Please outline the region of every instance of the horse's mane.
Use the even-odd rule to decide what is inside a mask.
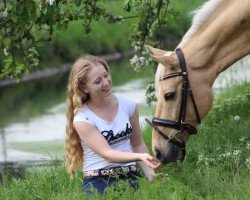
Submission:
[[[191,12],[190,14],[194,16],[192,22],[192,24],[190,28],[183,37],[182,40],[178,46],[180,48],[184,46],[187,42],[195,33],[200,27],[209,17],[211,14],[218,6],[223,0],[211,0],[205,3],[197,9]]]
[[[191,12],[190,14],[194,16],[192,22],[192,24],[190,28],[183,37],[181,42],[180,43],[177,48],[182,48],[195,33],[200,27],[209,17],[218,6],[223,0],[211,0],[204,3],[204,4],[197,9]],[[159,90],[158,84],[159,80],[159,78],[163,72],[163,66],[160,64],[159,63],[155,77],[155,82],[156,96],[158,96]],[[170,56],[172,52],[166,52],[166,54],[164,55]]]

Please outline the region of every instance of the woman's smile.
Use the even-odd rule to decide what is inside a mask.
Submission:
[[[111,86],[106,86],[104,89],[103,87],[101,91],[105,92],[109,92],[111,88]]]

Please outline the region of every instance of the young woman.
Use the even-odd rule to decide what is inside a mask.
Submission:
[[[83,187],[83,192],[90,193],[92,187],[96,189],[99,193],[103,193],[107,186],[114,185],[121,179],[127,179],[132,187],[137,188],[137,184],[136,180],[139,175],[136,168],[136,162],[140,167],[148,181],[151,182],[154,175],[154,170],[160,166],[156,159],[150,155],[141,135],[139,123],[139,116],[136,104],[132,101],[117,95],[112,94],[112,84],[109,67],[105,61],[100,58],[95,56],[88,55],[78,59],[73,66],[69,77],[67,99],[66,149],[66,166],[70,174],[73,175],[77,166],[83,164],[83,172],[84,176]]]

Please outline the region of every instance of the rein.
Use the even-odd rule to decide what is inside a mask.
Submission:
[[[189,95],[196,115],[197,121],[199,124],[201,121],[197,106],[194,99],[191,87],[189,82],[188,75],[186,68],[186,64],[185,59],[183,53],[181,49],[176,49],[176,53],[178,58],[181,70],[181,72],[178,72],[165,75],[161,77],[160,77],[159,81],[162,81],[171,78],[179,76],[182,76],[183,80],[181,97],[181,101],[179,114],[178,121],[171,120],[153,117],[152,122],[146,118],[146,122],[157,132],[164,138],[168,141],[176,145],[182,149],[182,156],[181,160],[184,160],[186,153],[186,146],[185,141],[181,141],[180,139],[174,137],[177,132],[183,133],[187,132],[190,135],[195,134],[197,133],[197,129],[193,126],[190,124],[185,123],[186,116],[187,104],[188,95]],[[158,126],[167,127],[177,130],[175,134],[171,137],[165,134],[160,130]]]

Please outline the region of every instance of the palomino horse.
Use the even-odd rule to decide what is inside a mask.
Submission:
[[[213,98],[212,86],[218,75],[237,61],[250,53],[250,0],[210,0],[199,9],[194,17],[192,25],[174,52],[169,52],[148,46],[151,53],[152,58],[160,63],[157,68],[155,84],[156,84],[157,103],[155,116],[152,121],[146,120],[153,127],[152,138],[152,147],[155,155],[163,164],[185,158],[185,145],[191,134],[197,133],[196,126],[200,121],[211,109]]]

